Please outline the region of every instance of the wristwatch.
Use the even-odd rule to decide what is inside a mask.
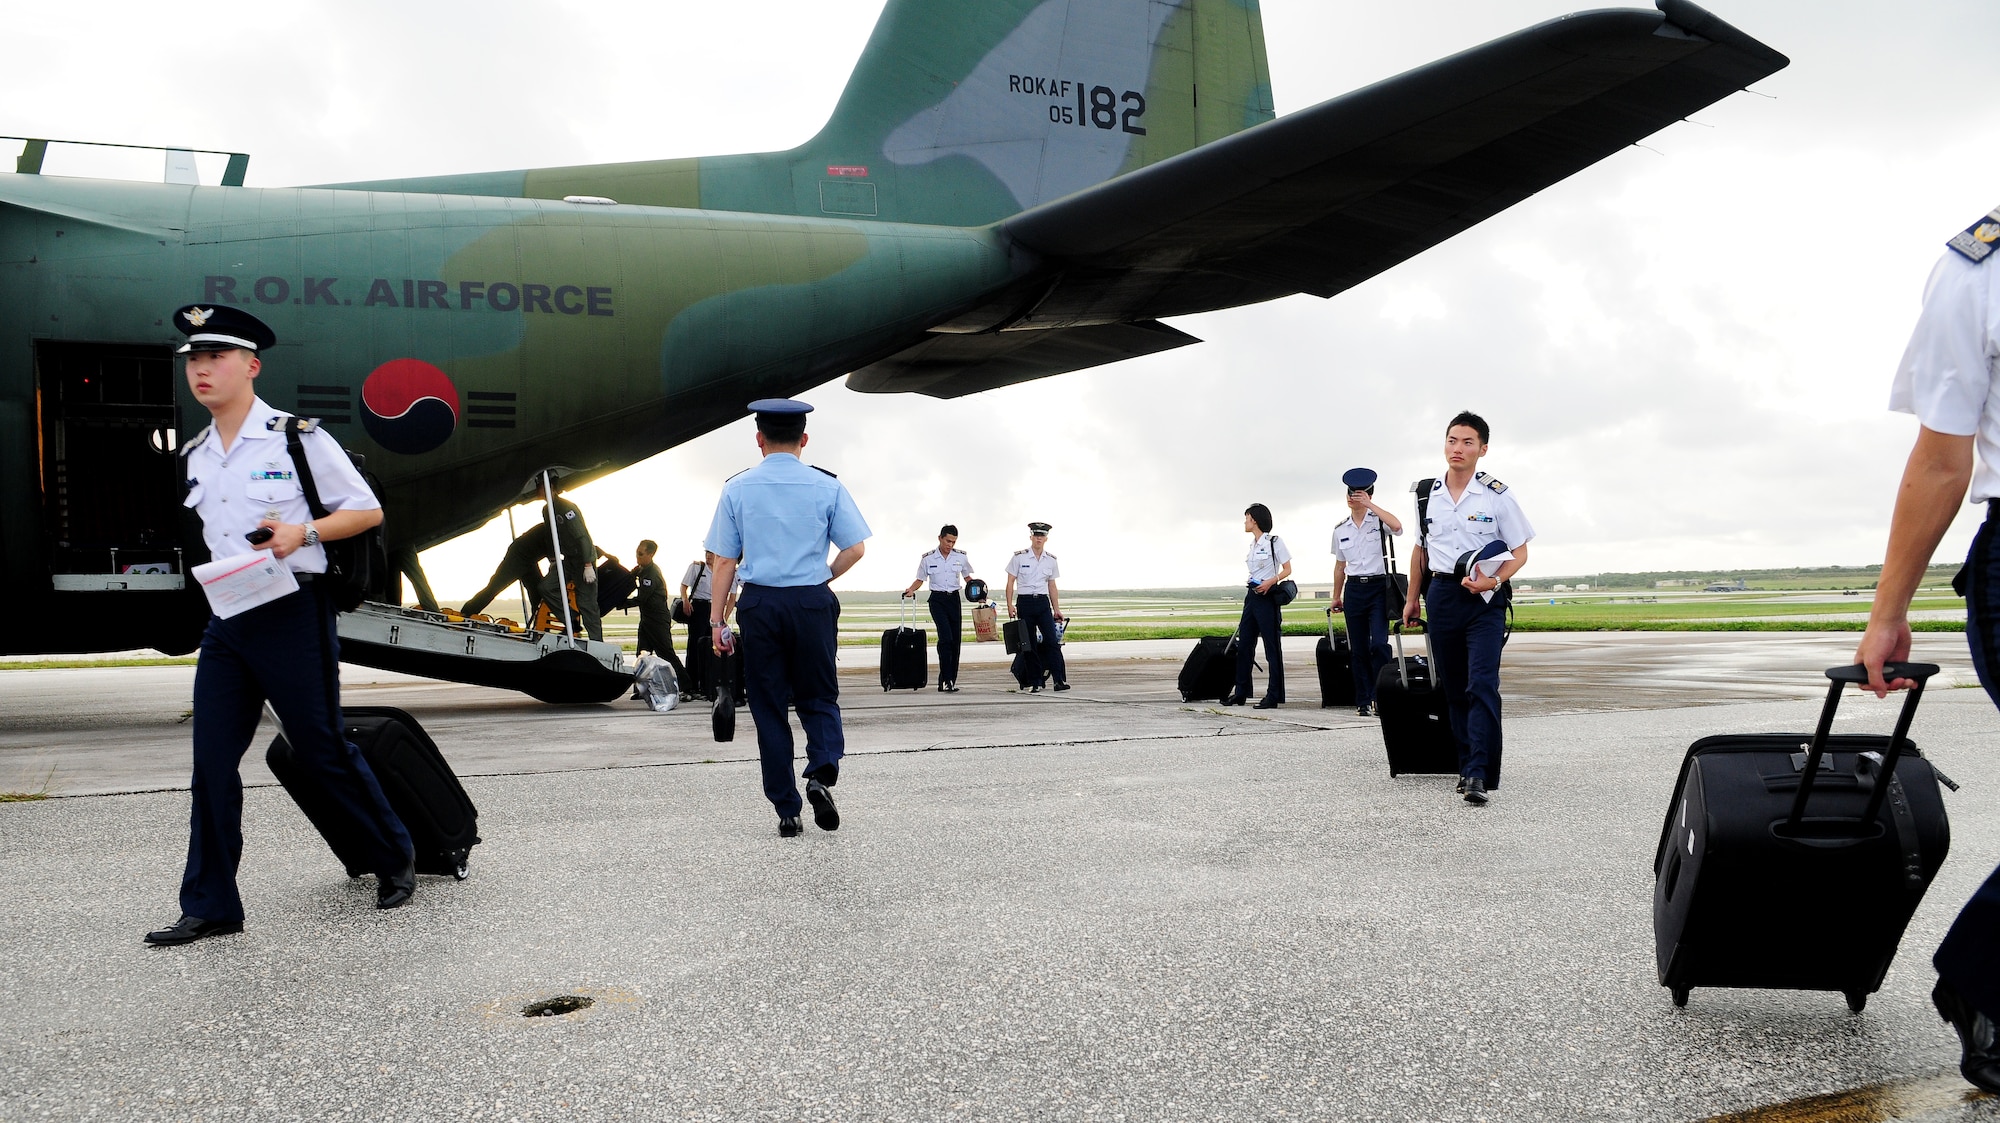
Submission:
[[[303,547],[311,547],[319,545],[320,541],[319,533],[313,523],[309,521],[303,524],[304,536]]]

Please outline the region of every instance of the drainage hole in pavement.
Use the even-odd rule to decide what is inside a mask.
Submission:
[[[522,1008],[521,1013],[523,1017],[559,1017],[577,1012],[593,1005],[594,999],[588,996],[564,995],[530,1004]]]

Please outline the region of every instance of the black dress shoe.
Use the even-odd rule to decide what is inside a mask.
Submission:
[[[1071,685],[1065,681],[1061,682],[1056,682],[1053,687],[1053,691],[1060,692],[1071,690]]]
[[[185,944],[205,937],[240,933],[244,930],[242,921],[213,921],[187,915],[183,915],[178,921],[164,929],[148,932],[144,938],[146,943],[157,946],[169,946]]]
[[[1356,711],[1358,716],[1367,717],[1371,715],[1371,709],[1367,706],[1360,706]]]
[[[402,871],[391,875],[378,875],[378,909],[391,909],[401,907],[413,897],[416,886],[414,861]]]
[[[1468,776],[1465,781],[1464,800],[1475,805],[1485,805],[1488,801],[1487,789],[1482,778],[1477,776]]]
[[[1254,708],[1259,709],[1273,709],[1278,708],[1281,702],[1271,696],[1266,695],[1256,703]]]
[[[1987,1092],[2000,1095],[2000,1039],[1994,1021],[1968,1002],[1940,977],[1932,992],[1932,1001],[1943,1019],[1954,1027],[1962,1045],[1961,1073],[1969,1082]]]
[[[946,683],[940,685],[941,692],[954,693],[960,690],[954,682]]]
[[[806,786],[806,797],[812,808],[815,825],[825,831],[836,831],[840,825],[840,817],[830,792],[818,779],[809,779]]]
[[[799,836],[803,829],[800,820],[794,815],[793,817],[780,817],[778,825],[778,833],[781,838],[789,838]]]
[[[1231,694],[1221,700],[1221,705],[1226,706],[1239,706],[1244,705],[1248,698],[1248,694]]]
[[[1466,790],[1466,777],[1462,775],[1458,777],[1455,789],[1455,794],[1463,795]]]

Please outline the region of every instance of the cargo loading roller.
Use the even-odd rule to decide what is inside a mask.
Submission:
[[[368,602],[338,618],[342,662],[442,680],[520,691],[544,702],[561,704],[600,703],[618,698],[632,687],[631,667],[620,645],[549,632],[517,631],[500,624],[461,620],[438,613]]]

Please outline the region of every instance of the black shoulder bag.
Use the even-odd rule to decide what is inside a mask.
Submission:
[[[1278,583],[1271,592],[1277,606],[1281,608],[1291,603],[1298,596],[1298,587],[1295,580],[1287,579]],[[1271,558],[1274,569],[1281,568],[1276,555],[1279,540],[1276,535],[1271,534]]]
[[[341,612],[353,611],[388,573],[388,566],[381,523],[360,534],[337,540],[320,542],[328,563],[326,576],[334,605]],[[317,428],[317,421],[287,416],[283,425],[288,451],[294,464],[310,514],[316,521],[332,513],[322,504],[300,434]],[[348,456],[372,493],[374,488],[366,479],[364,458],[350,452]]]

